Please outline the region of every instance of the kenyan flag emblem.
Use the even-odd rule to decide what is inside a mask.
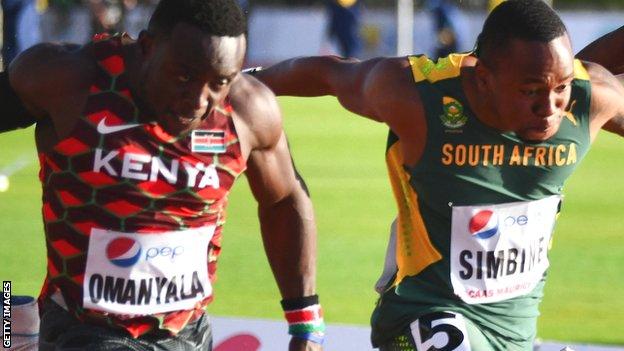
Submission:
[[[449,128],[456,129],[464,126],[468,118],[464,114],[464,109],[462,105],[456,100],[450,97],[445,96],[443,99],[443,113],[440,117],[442,121],[443,125]]]

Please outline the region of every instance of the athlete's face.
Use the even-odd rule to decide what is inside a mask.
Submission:
[[[543,141],[554,135],[558,130],[570,99],[571,85],[574,75],[573,56],[568,36],[564,35],[546,43],[513,39],[506,48],[497,53],[491,64],[487,64],[483,70],[489,97],[488,102],[504,130],[515,132],[521,138],[528,141]]]
[[[243,62],[246,43],[244,35],[234,37],[206,35],[197,27],[184,23],[178,23],[169,37],[151,37],[147,33],[140,41],[144,51],[144,59],[141,77],[141,98],[154,115],[158,122],[170,133],[174,135],[193,129],[220,103],[226,98],[232,82],[240,72]]]

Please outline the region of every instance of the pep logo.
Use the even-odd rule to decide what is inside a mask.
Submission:
[[[110,262],[117,266],[125,268],[129,267],[137,263],[140,258],[142,251],[141,245],[133,239],[124,237],[120,237],[112,240],[107,246],[106,251],[106,256]]]
[[[470,220],[469,225],[469,231],[473,237],[476,237],[482,239],[487,239],[495,235],[498,231],[499,224],[498,221],[498,216],[495,215],[493,211],[487,210],[482,210],[474,215]]]

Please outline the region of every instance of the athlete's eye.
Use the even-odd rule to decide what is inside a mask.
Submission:
[[[182,75],[178,75],[177,78],[179,82],[186,83],[190,81],[190,75],[186,74],[180,74]]]
[[[539,91],[540,90],[536,88],[533,88],[529,89],[522,89],[521,92],[524,95],[529,97],[533,97],[538,95]]]
[[[555,92],[559,93],[563,93],[568,87],[570,85],[566,84],[563,84],[555,88]]]
[[[212,82],[211,87],[212,85],[212,89],[217,90],[218,90],[230,83],[230,79],[226,78],[219,78]]]

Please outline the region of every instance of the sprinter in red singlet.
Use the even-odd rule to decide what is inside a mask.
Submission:
[[[266,252],[281,293],[292,337],[289,350],[320,350],[324,327],[315,287],[316,232],[311,202],[292,164],[275,96],[256,79],[240,73],[246,47],[246,26],[244,17],[235,0],[164,0],[159,3],[146,29],[136,41],[126,35],[100,36],[85,46],[41,44],[21,54],[0,77],[0,132],[36,124],[36,140],[41,165],[40,178],[43,188],[43,216],[48,256],[47,275],[40,298],[41,315],[40,350],[211,350],[211,328],[203,310],[212,298],[212,288],[228,194],[235,180],[245,171],[259,208],[259,215]]]

